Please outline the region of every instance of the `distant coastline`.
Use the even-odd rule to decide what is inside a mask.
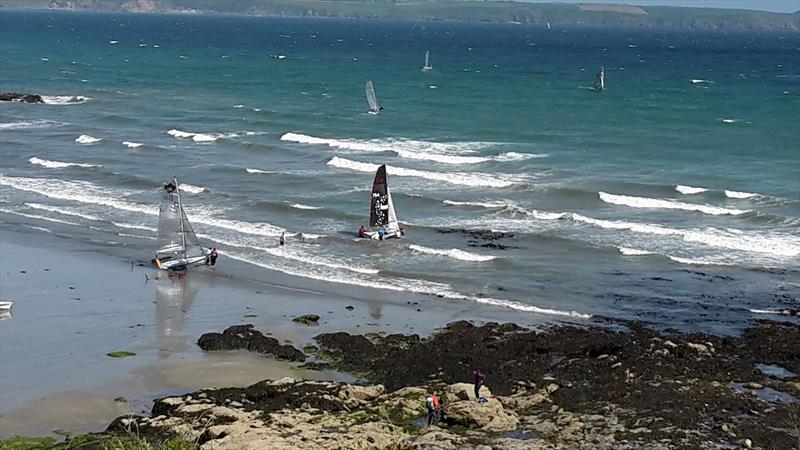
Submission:
[[[102,2],[87,0],[3,0],[0,9],[38,9],[111,12],[216,14],[231,14],[256,16],[342,18],[365,19],[442,21],[527,24],[559,26],[597,26],[635,28],[653,28],[734,31],[751,30],[800,31],[800,11],[791,14],[731,9],[620,5],[610,4],[555,4],[506,1],[433,0],[414,2],[383,0],[372,1],[360,0],[345,1],[329,0],[244,0],[236,2],[208,2],[200,0],[109,0]]]

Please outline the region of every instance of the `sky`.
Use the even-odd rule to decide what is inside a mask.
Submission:
[[[628,4],[642,6],[653,6],[657,5],[695,7],[731,8],[738,9],[748,9],[787,13],[791,13],[800,10],[800,0],[516,0],[541,3],[605,3]]]

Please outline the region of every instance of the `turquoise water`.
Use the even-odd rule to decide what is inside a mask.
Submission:
[[[514,308],[526,314],[575,320],[594,315],[641,320],[657,325],[727,332],[757,317],[789,318],[783,311],[800,308],[800,128],[800,35],[767,33],[712,34],[695,32],[535,28],[530,26],[287,19],[181,15],[122,15],[51,12],[0,12],[0,87],[49,96],[47,105],[0,104],[0,141],[4,152],[0,193],[3,227],[30,233],[53,233],[133,259],[151,258],[160,182],[174,175],[185,184],[185,205],[203,241],[222,250],[219,274],[399,301],[432,294],[463,308]],[[355,241],[352,233],[367,220],[368,190],[376,166],[386,162],[397,211],[409,239],[384,243]],[[464,234],[439,232],[451,228],[511,231],[506,250],[477,246]],[[365,114],[364,82],[372,80],[385,111],[377,116]],[[590,88],[599,66],[605,66],[607,91],[600,93]],[[421,72],[425,50],[430,50],[433,71]],[[275,245],[282,231],[291,237],[286,248]]]

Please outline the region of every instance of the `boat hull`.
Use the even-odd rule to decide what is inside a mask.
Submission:
[[[159,269],[167,271],[184,270],[201,266],[208,265],[208,254],[204,254],[206,255],[189,258],[180,258],[164,261],[157,265]]]
[[[384,234],[384,240],[389,239],[400,239],[401,237],[400,233],[398,232],[388,232]],[[380,240],[380,237],[378,232],[376,231],[373,231],[365,233],[366,237],[367,237],[374,240]]]

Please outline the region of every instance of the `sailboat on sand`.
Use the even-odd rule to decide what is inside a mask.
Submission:
[[[399,238],[403,236],[404,232],[398,221],[391,194],[388,184],[386,165],[384,164],[379,167],[374,178],[370,200],[369,224],[370,230],[364,234],[373,239],[381,239]]]
[[[154,261],[160,270],[182,270],[208,264],[211,255],[211,251],[202,247],[187,217],[182,204],[178,181],[174,179],[162,187],[159,215],[156,258]]]
[[[599,91],[604,91],[605,89],[605,83],[604,68],[602,65],[596,77],[594,88]]]
[[[429,71],[433,69],[432,65],[430,63],[430,52],[426,50],[425,57],[425,61],[424,66],[420,69],[423,71]]]
[[[368,113],[375,115],[379,114],[384,108],[380,105],[375,94],[373,83],[371,80],[366,82],[366,95],[369,107]]]

